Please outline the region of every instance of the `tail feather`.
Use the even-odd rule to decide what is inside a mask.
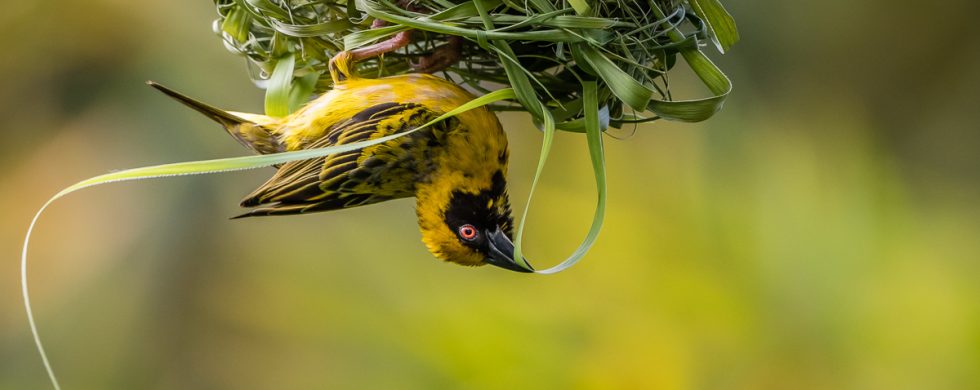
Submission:
[[[243,123],[248,123],[249,121],[231,114],[226,111],[219,109],[189,97],[167,87],[153,81],[147,81],[148,85],[156,89],[187,106],[199,112],[217,122],[230,129]]]
[[[230,135],[243,145],[260,153],[273,153],[283,151],[283,147],[274,136],[273,132],[261,125],[194,99],[153,81],[147,81],[147,84],[222,125]]]

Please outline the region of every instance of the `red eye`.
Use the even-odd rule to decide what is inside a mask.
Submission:
[[[474,240],[477,236],[477,231],[475,227],[469,224],[465,224],[459,228],[459,235],[464,239],[470,241]]]

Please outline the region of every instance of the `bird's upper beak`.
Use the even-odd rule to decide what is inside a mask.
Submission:
[[[531,273],[535,270],[529,265],[525,259],[521,258],[519,262],[515,261],[514,256],[514,245],[510,238],[497,227],[493,230],[487,232],[489,251],[489,256],[486,260],[487,263],[506,269],[518,272]]]

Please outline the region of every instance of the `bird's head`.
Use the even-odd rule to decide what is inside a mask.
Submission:
[[[516,272],[534,272],[523,259],[514,260],[514,245],[511,239],[512,229],[512,219],[503,171],[498,171],[485,179],[459,174],[450,175],[421,188],[417,195],[417,211],[423,241],[431,252],[438,258],[463,265],[475,266],[490,264]]]

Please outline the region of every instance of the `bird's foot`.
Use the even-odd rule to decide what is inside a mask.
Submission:
[[[337,54],[330,60],[329,67],[334,83],[341,81],[339,76],[343,76],[343,80],[356,77],[353,73],[352,64],[368,58],[379,56],[406,46],[411,42],[411,30],[398,32],[395,36],[389,39],[369,46],[348,51],[342,51]]]
[[[413,70],[422,73],[434,73],[445,69],[459,62],[461,58],[462,44],[462,39],[457,36],[450,36],[445,44],[435,48],[431,54],[421,57],[417,63],[411,63]]]

